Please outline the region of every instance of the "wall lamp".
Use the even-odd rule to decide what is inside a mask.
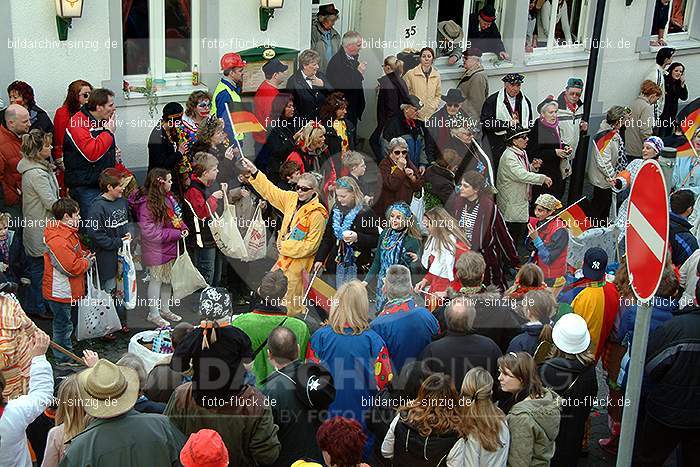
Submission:
[[[416,16],[417,12],[418,9],[422,8],[424,0],[408,0],[408,19],[410,20],[414,20]]]
[[[82,16],[83,4],[83,0],[55,0],[56,10],[56,19],[58,35],[60,41],[67,41],[68,31],[72,24],[72,18],[79,18]]]
[[[266,31],[268,26],[269,19],[274,17],[274,13],[275,9],[282,8],[285,0],[260,0],[261,6],[259,10],[260,28],[261,31]]]

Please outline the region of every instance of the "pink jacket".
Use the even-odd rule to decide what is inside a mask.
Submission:
[[[141,247],[142,262],[144,266],[155,266],[167,263],[177,257],[177,245],[182,236],[180,231],[188,229],[182,219],[181,208],[171,194],[167,194],[167,200],[172,212],[170,216],[164,223],[155,221],[147,205],[146,197],[136,191],[129,198],[129,204],[135,216],[141,231]],[[184,249],[184,245],[180,244],[180,250]]]

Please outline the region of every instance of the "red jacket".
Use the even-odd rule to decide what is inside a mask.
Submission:
[[[561,229],[566,231],[566,227],[560,219],[556,218],[548,223],[544,228],[539,231],[539,236],[551,253],[549,254],[558,255],[550,259],[549,263],[544,262],[535,249],[534,254],[535,263],[542,269],[545,279],[555,279],[565,275],[567,267],[568,241],[568,234],[564,245],[555,245],[553,241],[553,235]],[[535,228],[539,220],[532,216],[528,222]]]
[[[267,81],[263,81],[258,88],[254,97],[254,107],[256,116],[263,127],[268,127],[269,124],[268,119],[271,113],[272,103],[277,95],[279,94],[279,90]],[[254,133],[253,134],[255,141],[262,144],[266,143],[266,132],[262,131]]]
[[[1,179],[5,205],[10,206],[21,204],[21,184],[22,178],[17,169],[17,165],[21,157],[21,138],[0,123],[0,175]]]
[[[64,105],[57,109],[54,116],[53,153],[52,153],[54,160],[61,159],[63,156],[63,145],[66,131],[71,117],[69,109]],[[57,170],[56,175],[61,191],[61,196],[65,196],[64,170]]]
[[[45,228],[44,239],[47,246],[47,250],[44,255],[43,295],[45,299],[63,303],[70,303],[79,299],[86,294],[85,275],[90,266],[90,262],[85,256],[88,252],[81,243],[78,234],[78,229],[52,219]]]

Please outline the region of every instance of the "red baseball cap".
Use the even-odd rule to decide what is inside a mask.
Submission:
[[[228,451],[220,435],[216,431],[209,429],[203,429],[190,436],[180,453],[180,461],[184,467],[227,467],[229,464],[229,458]]]
[[[228,53],[223,55],[220,61],[221,70],[225,70],[233,68],[243,67],[246,66],[246,61],[242,60],[239,54],[233,53]]]

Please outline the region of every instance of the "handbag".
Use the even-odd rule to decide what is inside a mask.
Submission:
[[[109,293],[100,288],[99,272],[95,261],[86,273],[87,279],[87,295],[79,300],[78,305],[78,319],[76,331],[76,337],[78,341],[97,338],[101,337],[119,330],[122,326],[112,297]]]
[[[260,206],[257,206],[253,216],[251,224],[249,226],[243,241],[246,252],[246,255],[241,259],[245,262],[255,261],[265,258],[267,254],[267,246],[266,229]]]
[[[229,204],[227,196],[223,196],[223,202],[224,206],[223,213],[220,217],[217,213],[211,211],[208,203],[206,203],[212,218],[209,226],[217,246],[225,256],[236,259],[241,259],[247,256],[245,245],[239,229],[236,214],[235,206]]]
[[[177,247],[177,253],[178,255],[173,264],[171,274],[171,282],[173,297],[174,300],[180,300],[190,295],[196,291],[208,286],[204,278],[194,265],[185,247],[180,255],[179,245],[181,240],[178,240]]]
[[[415,192],[410,204],[410,209],[414,216],[416,224],[421,234],[426,235],[428,234],[427,229],[423,222],[423,218],[425,213],[425,192],[422,187],[418,196]]]
[[[118,287],[123,293],[123,297],[124,307],[128,310],[132,310],[136,307],[137,301],[137,284],[135,267],[130,247],[130,239],[123,242],[122,248],[118,252],[118,261],[120,265],[121,271],[119,275],[119,279],[120,287]]]

